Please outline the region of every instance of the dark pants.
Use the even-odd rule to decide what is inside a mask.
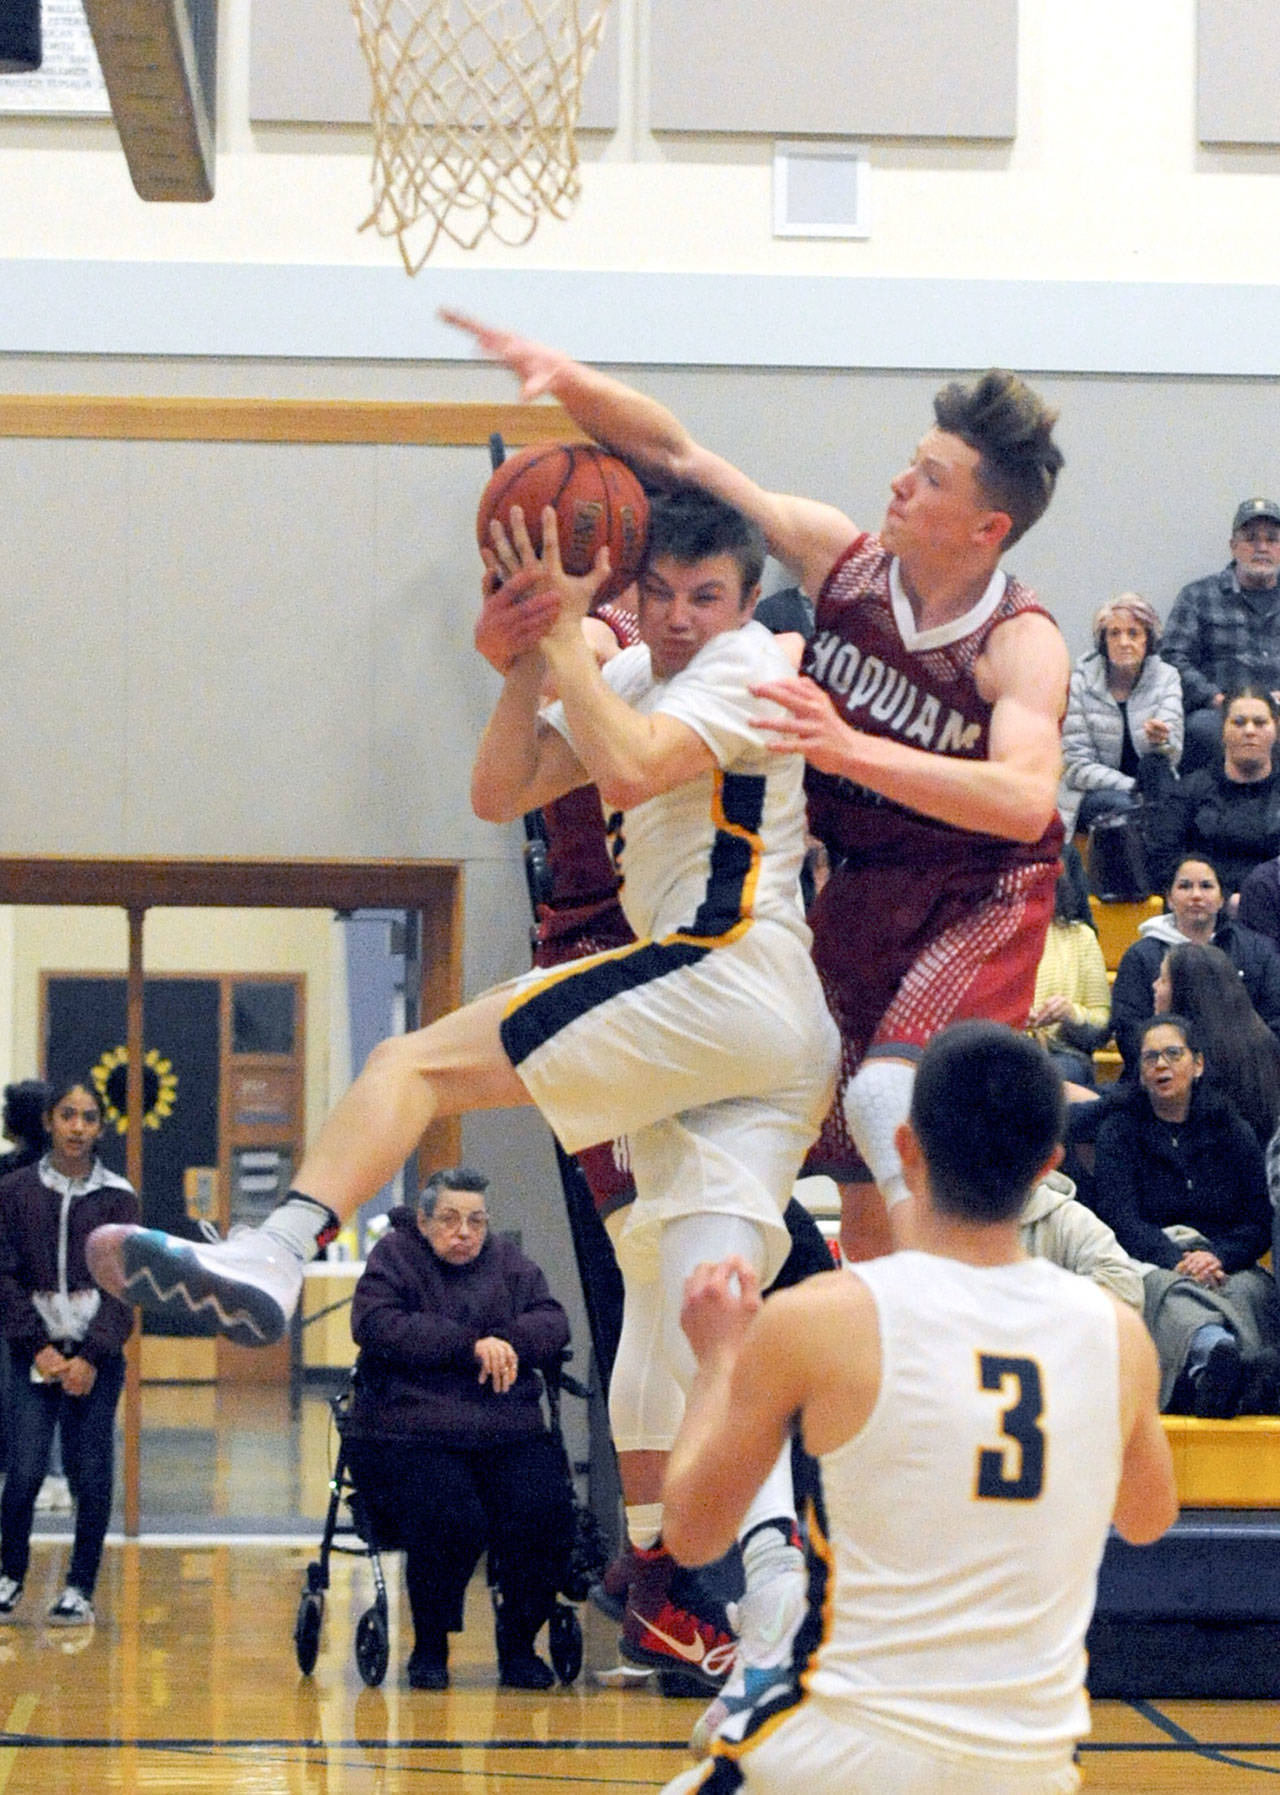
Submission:
[[[356,1488],[369,1503],[375,1528],[404,1549],[406,1587],[418,1646],[439,1648],[446,1632],[462,1630],[465,1589],[484,1550],[498,1554],[503,1646],[510,1650],[529,1646],[552,1607],[572,1536],[572,1509],[561,1446],[553,1436],[544,1434],[487,1448],[459,1449],[425,1443],[349,1441],[347,1457]]]
[[[68,1397],[58,1384],[32,1383],[27,1356],[11,1349],[6,1476],[0,1506],[0,1571],[22,1583],[27,1570],[35,1502],[49,1463],[55,1428],[60,1432],[64,1468],[76,1507],[74,1543],[66,1581],[90,1597],[96,1581],[112,1505],[113,1481],[114,1419],[124,1375],[124,1355],[114,1355],[100,1366],[91,1391],[83,1397]]]
[[[1083,795],[1077,814],[1075,827],[1077,831],[1087,832],[1090,826],[1101,817],[1135,809],[1139,800],[1137,792],[1110,788],[1101,788],[1088,791]]]

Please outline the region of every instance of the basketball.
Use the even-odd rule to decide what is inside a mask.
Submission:
[[[511,507],[520,506],[534,550],[541,550],[541,516],[546,505],[555,507],[562,564],[569,574],[582,575],[588,573],[601,546],[608,547],[611,572],[596,602],[619,595],[636,576],[647,539],[648,501],[638,478],[624,462],[596,445],[554,443],[531,445],[508,458],[493,472],[481,498],[477,515],[477,540],[482,547],[490,547],[489,525],[495,517],[507,528]]]

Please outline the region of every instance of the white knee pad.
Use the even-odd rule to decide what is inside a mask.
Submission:
[[[879,1058],[866,1061],[844,1088],[842,1102],[848,1130],[890,1209],[910,1197],[894,1137],[900,1124],[908,1119],[915,1074],[915,1066],[895,1059]]]

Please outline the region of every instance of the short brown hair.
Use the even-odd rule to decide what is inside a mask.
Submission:
[[[942,431],[960,438],[980,455],[975,477],[994,508],[1007,513],[1013,523],[1004,545],[1011,546],[1038,520],[1049,504],[1064,457],[1051,436],[1058,415],[1018,375],[1002,369],[990,369],[969,385],[955,380],[942,388],[934,399],[935,422]]]

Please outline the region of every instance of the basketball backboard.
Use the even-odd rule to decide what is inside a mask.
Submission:
[[[214,188],[217,0],[84,0],[86,12],[133,185],[144,201],[200,201],[212,199]]]

